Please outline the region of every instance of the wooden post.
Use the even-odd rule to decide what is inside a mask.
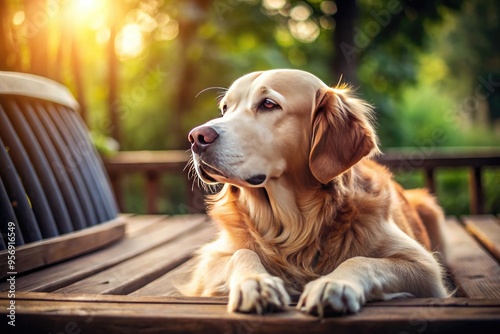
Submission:
[[[123,189],[121,183],[121,174],[117,172],[112,172],[114,173],[108,173],[113,190],[116,199],[120,212],[122,212],[125,208],[124,202]]]
[[[48,15],[47,1],[45,0],[36,1],[26,0],[24,1],[26,12],[26,22],[28,22],[25,33],[26,38],[29,46],[30,54],[30,67],[29,72],[40,76],[49,77],[48,58],[48,32],[50,16]]]
[[[484,196],[482,184],[481,167],[474,167],[469,171],[470,207],[471,214],[482,214],[484,210]]]
[[[146,186],[147,210],[147,214],[157,214],[158,212],[156,202],[158,197],[159,191],[158,182],[159,184],[159,174],[156,172],[148,172],[146,175]]]
[[[434,168],[426,168],[425,171],[425,180],[426,188],[433,194],[437,193],[436,192],[435,180],[434,175]]]

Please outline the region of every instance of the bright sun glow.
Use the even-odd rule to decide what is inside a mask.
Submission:
[[[94,12],[97,8],[101,7],[102,3],[101,1],[95,0],[73,0],[72,2],[75,13],[79,13],[84,15],[87,14]]]
[[[279,10],[283,8],[286,5],[287,1],[285,0],[263,0],[263,5],[266,9],[273,10]]]
[[[306,43],[310,43],[316,40],[320,33],[320,30],[317,24],[313,20],[298,21],[291,19],[288,22],[288,24],[291,34],[297,39],[302,42]]]
[[[115,46],[117,54],[120,58],[132,58],[137,56],[143,51],[144,45],[143,35],[141,31],[141,28],[138,24],[132,23],[124,26],[121,31],[117,34],[116,39]]]
[[[25,18],[25,12],[23,11],[17,11],[13,17],[13,24],[16,25],[20,25],[24,22]]]
[[[89,26],[94,29],[97,29],[102,23],[102,21],[107,10],[108,10],[107,5],[109,5],[107,1],[91,0],[73,0],[69,2],[68,11],[69,16],[68,19],[73,23],[77,23]]]

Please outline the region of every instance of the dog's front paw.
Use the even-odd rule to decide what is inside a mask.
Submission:
[[[286,308],[290,302],[290,298],[284,287],[284,283],[280,278],[268,275],[260,275],[249,278],[246,278],[232,285],[229,293],[228,312],[243,312],[247,313],[254,312],[261,314],[265,312],[271,312],[275,310],[281,310]]]
[[[365,304],[365,296],[362,288],[354,283],[343,280],[338,280],[326,277],[322,277],[307,284],[296,307],[300,310],[310,314],[317,314],[322,318],[326,312],[332,312],[336,314],[355,313],[359,311],[361,306]]]

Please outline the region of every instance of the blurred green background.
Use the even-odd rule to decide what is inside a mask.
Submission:
[[[55,79],[70,87],[82,106],[82,111],[97,144],[103,152],[114,150],[108,139],[113,136],[121,150],[149,150],[188,149],[187,133],[193,127],[219,115],[215,100],[218,90],[209,90],[196,97],[206,87],[227,87],[238,77],[251,71],[278,68],[296,68],[312,72],[328,84],[346,82],[352,85],[361,97],[376,106],[378,130],[383,150],[393,147],[500,146],[500,4],[495,0],[443,0],[431,1],[377,0],[298,1],[286,0],[187,0],[181,1],[161,0],[50,0],[28,1],[0,0],[0,69],[34,73]],[[468,183],[466,170],[439,170],[437,190],[440,201],[450,215],[468,213]],[[163,186],[171,189],[160,205],[160,211],[170,213],[182,212],[185,190],[178,177],[162,177]],[[500,171],[486,169],[484,180],[486,191],[486,212],[500,213]],[[129,211],[144,212],[139,177],[125,181]],[[397,180],[407,187],[424,186],[422,175],[416,172],[397,175]]]

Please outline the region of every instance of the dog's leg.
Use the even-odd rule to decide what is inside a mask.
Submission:
[[[446,297],[448,293],[442,282],[442,270],[438,263],[431,254],[416,242],[407,236],[392,229],[397,235],[392,234],[385,239],[386,243],[383,247],[383,254],[376,258],[361,257],[361,256],[351,258],[342,263],[331,273],[307,284],[299,300],[297,307],[308,313],[316,313],[323,316],[326,309],[338,313],[356,313],[366,301],[391,299],[397,297],[434,297],[441,298]]]
[[[431,243],[431,250],[439,253],[442,264],[446,265],[447,240],[444,231],[445,216],[443,210],[437,203],[436,199],[425,189],[414,189],[410,190],[405,190],[404,195],[417,212],[421,219],[428,233]]]
[[[264,268],[257,254],[250,250],[244,249],[240,249],[233,254],[229,263],[229,281],[230,287],[228,307],[228,312],[256,312],[260,314],[264,312],[282,309],[286,308],[290,302],[290,298],[285,289],[283,281],[279,278],[271,275]]]

